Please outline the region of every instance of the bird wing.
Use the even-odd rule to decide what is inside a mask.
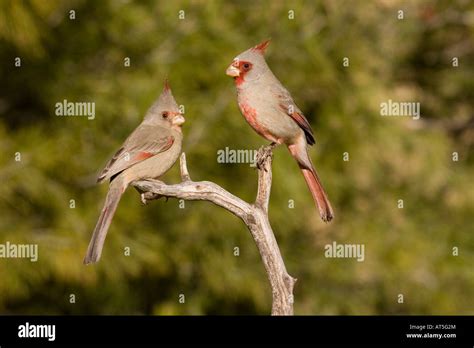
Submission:
[[[97,182],[101,182],[106,179],[111,177],[140,162],[167,150],[171,147],[175,139],[165,128],[157,126],[140,125],[126,140],[122,146],[109,161],[98,177]]]
[[[289,92],[281,85],[277,85],[272,87],[272,91],[279,101],[279,105],[282,111],[284,112],[294,120],[304,132],[306,137],[307,143],[312,146],[315,143],[314,134],[310,124],[300,109],[296,105],[293,100]]]

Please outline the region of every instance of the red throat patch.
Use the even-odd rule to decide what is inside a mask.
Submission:
[[[242,84],[244,81],[244,79],[242,75],[238,75],[240,76],[234,77],[234,79],[235,85],[238,86],[242,85]]]

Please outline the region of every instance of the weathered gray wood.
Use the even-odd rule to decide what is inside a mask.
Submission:
[[[200,200],[209,201],[229,211],[240,218],[247,226],[257,246],[264,264],[270,283],[272,291],[272,315],[293,315],[293,289],[296,279],[290,276],[287,271],[276,240],[268,218],[268,206],[272,181],[271,165],[272,161],[272,147],[268,147],[259,149],[258,158],[258,190],[255,203],[251,204],[246,202],[214,183],[207,181],[195,182],[191,180],[187,167],[185,153],[180,156],[181,184],[169,185],[157,180],[143,180],[132,183],[142,193],[141,198],[144,203],[148,201],[162,197],[172,197],[187,200]]]

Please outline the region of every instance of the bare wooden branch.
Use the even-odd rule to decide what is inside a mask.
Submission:
[[[143,180],[132,183],[141,194],[141,198],[144,202],[162,197],[172,197],[187,200],[202,200],[211,202],[229,211],[241,219],[247,226],[257,246],[264,264],[270,283],[272,291],[272,315],[293,315],[293,289],[296,279],[290,276],[287,271],[276,240],[268,218],[268,205],[272,181],[271,165],[272,161],[272,147],[267,147],[259,149],[258,158],[258,191],[256,200],[254,204],[247,203],[238,197],[232,194],[213,182],[205,181],[197,182],[191,181],[187,167],[185,154],[183,152],[180,158],[180,165],[182,182],[174,185],[169,185],[157,180]]]
[[[261,147],[257,156],[258,177],[258,188],[256,200],[255,205],[260,208],[268,215],[268,207],[270,196],[272,181],[272,173],[271,169],[272,157],[273,156],[271,147]]]
[[[184,152],[183,152],[180,157],[180,172],[182,181],[190,181],[191,179],[187,168],[186,157]]]

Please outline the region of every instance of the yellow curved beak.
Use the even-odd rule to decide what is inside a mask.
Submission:
[[[240,72],[239,69],[234,66],[235,65],[231,65],[227,68],[226,73],[227,75],[232,77],[236,77],[240,76]]]
[[[176,116],[175,116],[172,121],[172,124],[175,125],[181,126],[181,125],[185,123],[185,117],[180,114]]]

